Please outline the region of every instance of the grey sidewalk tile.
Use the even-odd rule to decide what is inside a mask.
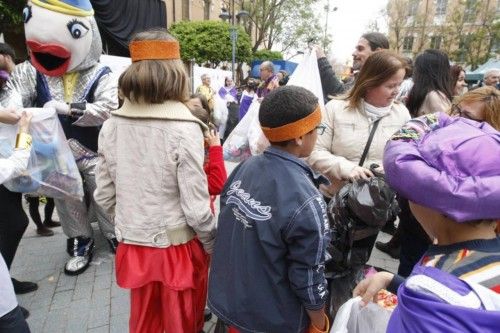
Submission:
[[[66,332],[67,316],[67,310],[63,308],[61,309],[56,309],[52,310],[48,313],[46,318],[44,327],[43,332],[51,333],[56,332]]]
[[[80,282],[82,283],[77,283],[74,290],[73,291],[73,298],[72,296],[73,301],[80,300],[90,300],[92,296],[93,288],[92,282]]]
[[[92,301],[93,306],[100,307],[107,306],[105,305],[110,305],[110,289],[103,289],[101,290],[94,290],[92,294],[91,303]]]
[[[88,325],[89,328],[93,328],[100,327],[105,325],[109,325],[110,317],[110,308],[109,306],[106,306],[102,307],[94,307],[90,309],[90,314],[89,318]]]
[[[96,275],[95,277],[93,287],[94,285],[94,290],[106,289],[110,289],[111,287],[111,273],[110,273],[106,275]]]
[[[129,319],[129,314],[121,314],[123,315],[111,316],[110,323],[110,332],[113,333],[125,333],[129,331],[128,321]]]
[[[51,311],[55,310],[56,309],[63,309],[69,306],[72,300],[73,290],[68,290],[70,291],[66,291],[55,293],[51,304]]]
[[[117,297],[112,297],[111,300],[111,316],[115,316],[125,314],[129,315],[130,311],[130,299],[128,295]]]
[[[110,329],[109,325],[99,327],[90,329],[86,332],[91,333],[109,333],[110,331]]]

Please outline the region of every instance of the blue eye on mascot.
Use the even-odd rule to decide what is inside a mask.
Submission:
[[[88,266],[92,258],[94,243],[91,223],[96,217],[101,231],[107,238],[113,250],[117,244],[114,234],[114,228],[109,218],[96,204],[93,199],[93,193],[96,187],[94,170],[96,165],[98,136],[101,124],[110,117],[110,112],[118,107],[117,84],[110,74],[110,69],[98,63],[102,50],[102,42],[93,13],[93,9],[89,0],[29,0],[23,11],[25,34],[30,56],[30,60],[16,66],[10,85],[22,95],[24,107],[52,107],[56,110],[83,179],[85,196],[84,201],[55,199],[55,203],[64,232],[67,236],[67,252],[71,257],[65,266],[65,274],[76,275],[82,273]]]

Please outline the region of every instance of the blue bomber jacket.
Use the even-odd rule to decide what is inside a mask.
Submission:
[[[270,147],[261,155],[253,157],[238,166],[229,178],[222,193],[218,228],[209,281],[209,306],[218,318],[244,332],[288,333],[305,331],[310,323],[305,309],[318,310],[324,306],[327,295],[327,288],[324,272],[325,250],[329,240],[326,204],[314,183],[325,179],[316,180],[310,168],[301,160],[279,149]]]

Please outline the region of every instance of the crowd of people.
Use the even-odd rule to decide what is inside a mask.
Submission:
[[[500,114],[499,69],[486,72],[482,87],[467,87],[464,68],[451,64],[443,51],[429,49],[410,59],[389,50],[389,42],[382,33],[366,33],[360,37],[353,54],[353,74],[344,82],[337,77],[322,50],[315,46],[324,102],[306,88],[288,85],[288,72],[276,72],[271,61],[260,64],[260,82],[250,78],[238,90],[229,76],[218,91],[213,90],[209,75],[201,76],[202,83],[193,94],[177,40],[162,28],[140,32],[131,37],[129,47],[132,63],[114,84],[109,69],[98,62],[102,45],[89,2],[81,1],[70,5],[35,1],[23,17],[31,59],[14,66],[15,54],[7,44],[0,44],[0,123],[19,125],[16,144],[11,156],[0,160],[0,179],[2,183],[25,172],[32,147],[30,128],[32,114],[21,110],[28,107],[52,108],[57,114],[83,181],[85,200],[47,198],[44,221],[37,210],[41,199],[28,193],[29,211],[40,235],[51,235],[50,227],[63,226],[70,258],[63,268],[67,275],[77,275],[88,269],[94,250],[92,221],[97,221],[115,256],[116,284],[130,290],[131,307],[129,325],[131,332],[202,332],[208,308],[218,317],[217,332],[328,332],[342,304],[358,295],[366,305],[382,288],[398,294],[399,303],[387,325],[387,332],[496,332],[500,316],[500,208]],[[21,203],[23,196],[0,185],[0,332],[30,332],[25,319],[29,312],[17,304],[15,294],[37,290],[36,283],[11,279],[9,270],[28,221]],[[343,265],[336,267],[329,250],[340,232],[330,208],[340,204],[345,186],[369,182],[379,177],[396,193],[400,213],[389,216],[382,226],[368,228],[368,222],[357,216],[344,225],[351,237],[347,253],[341,253]],[[270,146],[262,153],[241,163],[227,176],[221,143],[254,103],[259,103],[258,123]],[[65,41],[76,56],[56,66],[39,42],[61,41],[56,31],[38,29],[51,16],[55,26],[62,22],[75,40]],[[400,260],[397,274],[382,270],[366,276],[367,264],[374,246]],[[394,235],[388,243],[375,242],[380,231],[389,231]],[[221,100],[228,111],[225,115],[214,116]],[[76,15],[90,26],[65,20]],[[51,219],[55,205],[60,222]]]

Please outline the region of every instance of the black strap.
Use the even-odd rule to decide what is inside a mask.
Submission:
[[[370,148],[375,132],[378,126],[381,119],[382,118],[378,118],[373,124],[371,131],[360,160],[359,162],[359,166],[363,166],[364,163]]]

